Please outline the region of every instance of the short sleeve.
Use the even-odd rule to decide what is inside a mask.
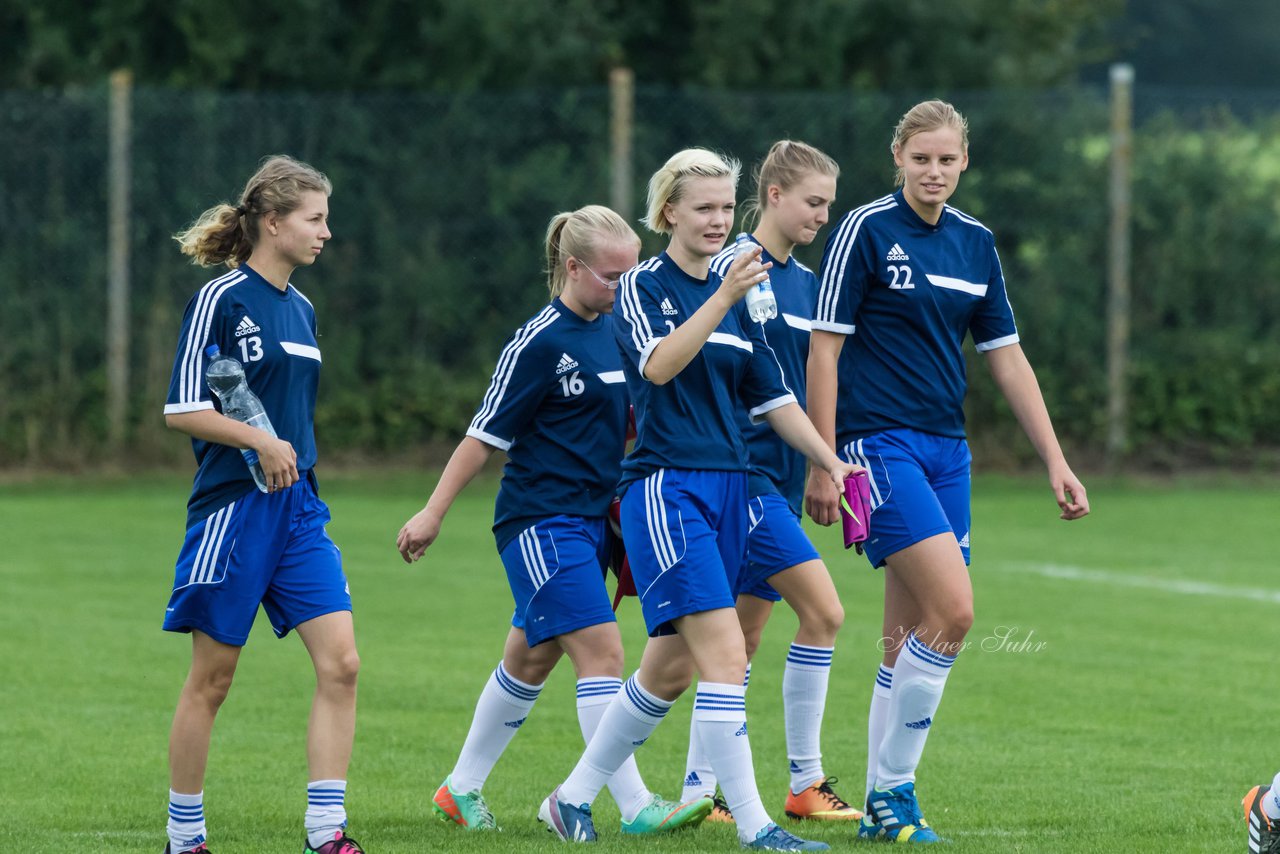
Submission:
[[[615,314],[618,319],[614,326],[616,339],[622,352],[637,368],[642,379],[645,375],[644,370],[649,357],[660,341],[664,338],[669,327],[661,306],[651,287],[652,278],[642,266],[629,271],[621,278]]]
[[[507,452],[519,436],[525,432],[534,419],[547,391],[544,361],[537,358],[541,350],[534,337],[548,324],[545,313],[517,331],[503,348],[490,384],[480,406],[465,435]]]
[[[1012,308],[1008,298],[1000,261],[992,238],[990,245],[991,270],[986,293],[980,302],[970,322],[970,329],[977,351],[984,352],[1019,343],[1019,338]]]
[[[166,416],[215,408],[204,376],[207,360],[205,349],[211,344],[229,347],[232,338],[227,320],[230,301],[224,294],[229,284],[210,283],[193,296],[186,307],[164,412]]]
[[[871,273],[865,261],[866,249],[862,244],[868,239],[865,231],[859,228],[860,222],[853,214],[847,214],[828,237],[822,260],[820,285],[814,310],[812,329],[849,335],[855,332],[855,316],[864,296],[868,279]]]
[[[768,412],[790,403],[796,403],[797,399],[775,353],[768,343],[762,324],[751,322],[747,316],[744,305],[740,303],[735,308],[741,315],[744,330],[751,347],[751,353],[739,387],[739,394],[747,409],[752,423],[759,423]]]

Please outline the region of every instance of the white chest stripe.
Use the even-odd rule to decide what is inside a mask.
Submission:
[[[316,347],[292,342],[282,341],[281,346],[287,354],[312,359],[318,362],[322,362],[321,351]]]
[[[988,284],[977,284],[954,278],[929,274],[925,275],[930,283],[937,287],[965,292],[980,297],[985,297],[988,288]]]
[[[753,347],[752,343],[739,337],[727,333],[717,332],[713,332],[708,338],[708,343],[722,344],[736,347],[744,350],[749,353],[753,353]]]
[[[791,314],[783,313],[782,315],[783,319],[787,325],[795,329],[807,332],[811,332],[812,328],[812,320],[796,316]]]
[[[625,382],[625,373],[622,371],[612,371],[608,372],[600,373],[596,376],[605,384],[613,384]]]

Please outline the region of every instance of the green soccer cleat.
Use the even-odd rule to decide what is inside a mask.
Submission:
[[[682,829],[695,827],[702,822],[713,809],[713,800],[706,796],[684,803],[668,801],[655,794],[649,804],[644,807],[631,822],[621,821],[621,833],[635,835],[669,833]]]
[[[494,817],[479,790],[465,793],[455,792],[451,786],[451,777],[447,777],[433,796],[433,810],[441,821],[454,824],[464,829],[473,831],[500,830]]]

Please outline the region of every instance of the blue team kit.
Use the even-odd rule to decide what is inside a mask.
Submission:
[[[203,286],[187,305],[165,409],[166,415],[218,409],[204,378],[209,344],[241,361],[249,387],[258,395],[279,437],[294,446],[300,480],[294,487],[267,496],[258,492],[239,449],[193,438],[192,444],[198,467],[188,505],[187,532],[176,566],[174,589],[164,622],[166,631],[200,630],[225,643],[244,644],[260,601],[281,637],[300,622],[328,613],[352,608],[338,551],[324,530],[330,513],[318,496],[313,470],[316,460],[313,417],[321,361],[313,306],[292,284],[280,291],[245,264]]]
[[[900,190],[845,215],[832,230],[825,249],[813,329],[848,335],[838,362],[843,394],[837,399],[836,445],[843,458],[869,468],[873,509],[866,552],[876,567],[895,551],[949,528],[969,560],[969,453],[964,438],[965,363],[962,346],[966,334],[971,334],[980,353],[1017,343],[1019,338],[992,233],[975,219],[947,205],[935,226],[924,221],[908,206]]]

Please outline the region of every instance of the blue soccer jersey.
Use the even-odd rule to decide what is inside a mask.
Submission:
[[[937,226],[927,224],[908,206],[901,190],[846,214],[833,229],[824,252],[820,290],[812,329],[849,334],[839,360],[840,394],[837,405],[836,436],[838,445],[891,428],[905,427],[941,436],[963,438],[966,376],[962,345],[966,334],[971,332],[979,352],[1017,343],[1019,339],[992,233],[974,218],[946,205]]]
[[[495,507],[494,531],[499,551],[535,520],[558,515],[604,517],[615,492],[625,447],[628,401],[622,360],[614,340],[612,315],[601,315],[590,321],[582,319],[557,298],[516,331],[503,349],[484,399],[466,434],[507,453],[508,457]]]
[[[222,353],[237,358],[243,365],[248,385],[261,400],[278,437],[294,446],[299,474],[305,478],[317,462],[313,420],[321,361],[317,340],[315,312],[310,302],[291,285],[282,292],[245,264],[205,285],[187,304],[165,409],[165,415],[221,408],[205,382],[206,346],[217,345]],[[241,452],[229,446],[192,439],[198,467],[188,505],[188,527],[256,488]]]
[[[793,256],[783,264],[762,247],[761,261],[774,263],[769,274],[778,307],[778,315],[763,324],[765,338],[776,356],[789,386],[794,392],[801,407],[805,407],[805,382],[811,324],[818,286],[815,274]],[[754,423],[743,411],[740,416],[741,427],[746,437],[750,461],[749,496],[754,497],[772,492],[780,494],[796,513],[800,514],[806,471],[804,455],[787,445],[767,423]],[[711,269],[723,276],[734,259],[734,249],[731,245],[712,260]]]
[[[701,350],[679,374],[661,386],[644,379],[643,370],[651,353],[666,335],[692,316],[718,288],[723,278],[712,270],[705,281],[686,274],[665,252],[638,265],[622,277],[618,301],[619,320],[615,329],[636,414],[637,436],[633,449],[623,463],[622,486],[661,469],[748,471],[746,443],[737,414],[744,408],[753,420],[796,399],[759,325],[751,322],[741,301],[726,314]]]

